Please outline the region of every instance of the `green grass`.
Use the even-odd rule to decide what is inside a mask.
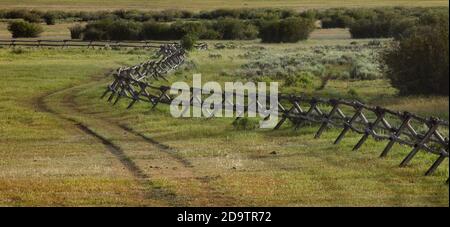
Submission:
[[[312,139],[318,126],[307,126],[296,131],[286,126],[279,131],[261,130],[236,130],[231,124],[232,119],[174,119],[169,115],[167,106],[158,106],[157,110],[150,111],[147,103],[139,103],[130,110],[124,110],[127,104],[124,100],[114,107],[99,98],[110,78],[102,78],[103,72],[120,65],[140,62],[148,58],[149,53],[138,51],[112,51],[76,49],[60,50],[27,49],[21,54],[15,54],[3,47],[0,51],[1,80],[0,85],[0,189],[0,205],[12,206],[73,205],[79,206],[92,205],[201,205],[215,206],[226,205],[259,206],[449,206],[448,186],[442,182],[448,178],[448,162],[444,163],[433,177],[424,177],[423,173],[434,160],[434,156],[421,152],[407,168],[399,168],[398,164],[410,149],[396,145],[387,159],[377,158],[386,143],[369,140],[358,153],[350,150],[361,136],[351,133],[337,146],[331,145],[339,130],[331,129],[324,133],[321,139]],[[203,73],[203,82],[214,80],[221,82],[248,79],[239,75],[220,75],[223,70],[231,72],[247,60],[238,56],[255,46],[261,46],[274,54],[282,54],[291,49],[316,45],[348,44],[352,40],[312,40],[303,43],[278,45],[260,44],[254,41],[234,42],[239,48],[222,50],[196,51],[190,53],[189,59],[197,63],[197,69],[171,75],[171,81],[190,80],[193,72]],[[310,94],[321,95],[340,94],[345,97],[350,86],[362,98],[371,104],[381,104],[392,108],[448,117],[448,97],[397,97],[396,92],[386,80],[345,82],[336,80],[329,83],[323,91],[309,90]],[[78,130],[72,123],[39,109],[36,100],[46,94],[60,90],[44,99],[44,103],[60,116],[75,119],[122,148],[124,157],[150,176],[147,183],[136,181],[114,156],[109,153],[102,144]],[[154,146],[133,135],[120,129],[116,124],[124,124],[149,137],[176,150],[176,155],[191,162],[192,168],[185,168],[177,162],[175,156],[161,152]],[[218,60],[209,58],[209,54],[219,52],[223,56]],[[75,86],[71,89],[61,90],[61,88]]]
[[[286,8],[298,10],[303,10],[313,8],[350,7],[367,7],[390,6],[448,6],[448,1],[438,0],[383,0],[379,1],[363,0],[321,0],[317,1],[307,0],[226,0],[184,0],[180,1],[170,0],[154,0],[150,1],[144,0],[104,0],[100,1],[88,0],[0,0],[0,8],[28,8],[48,10],[48,9],[69,10],[90,10],[92,11],[100,9],[104,10],[123,9],[157,10],[172,9],[179,9],[195,11],[206,10],[210,10],[220,8],[256,8],[269,7]]]
[[[135,61],[142,56],[130,55],[119,52],[110,52],[82,50],[35,50],[27,49],[21,54],[15,54],[7,49],[0,49],[0,65],[1,69],[0,96],[0,153],[2,157],[0,161],[0,206],[29,206],[72,205],[76,206],[133,205],[151,204],[160,205],[165,205],[151,199],[143,200],[140,195],[139,187],[113,156],[106,153],[103,146],[81,132],[71,124],[41,110],[38,106],[37,99],[49,92],[73,85],[85,80],[91,76],[99,76],[112,67],[116,67],[131,60]]]

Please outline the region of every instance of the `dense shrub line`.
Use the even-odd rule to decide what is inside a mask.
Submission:
[[[83,39],[88,40],[171,40],[180,39],[185,36],[189,35],[198,39],[213,39],[236,40],[244,40],[257,38],[258,32],[257,28],[251,23],[236,19],[231,19],[227,18],[215,21],[197,22],[186,22],[164,23],[152,21],[144,22],[138,22],[121,19],[105,19],[88,23],[82,31]]]
[[[219,9],[211,11],[203,11],[195,13],[183,10],[148,11],[126,10],[87,12],[41,11],[20,9],[6,10],[0,10],[0,18],[13,19],[22,19],[29,22],[45,22],[50,25],[57,20],[98,21],[119,21],[126,20],[130,22],[117,22],[118,26],[131,25],[136,30],[140,23],[146,23],[149,30],[161,30],[164,35],[158,35],[158,39],[179,38],[183,36],[176,33],[171,26],[160,24],[152,24],[152,22],[173,22],[181,20],[188,21],[196,20],[203,25],[193,25],[198,29],[203,29],[194,33],[200,38],[207,39],[252,39],[259,31],[263,40],[271,42],[282,42],[292,38],[276,38],[277,34],[285,30],[281,29],[284,21],[294,17],[312,20],[320,20],[323,28],[349,28],[353,38],[382,38],[406,36],[410,28],[427,24],[433,24],[435,20],[443,15],[448,16],[448,7],[418,7],[414,8],[402,7],[382,7],[380,8],[338,8],[322,10],[315,9],[299,12],[287,9]],[[108,36],[109,29],[96,29],[91,28],[87,33],[89,37]],[[303,26],[301,32],[307,34],[308,29]],[[276,34],[267,35],[266,31],[271,31]],[[136,38],[140,35],[134,34],[129,36]],[[143,32],[148,36],[153,36],[147,32]],[[294,37],[289,34],[287,36]]]
[[[284,9],[219,9],[211,11],[203,11],[196,13],[184,10],[143,11],[135,10],[122,10],[108,11],[86,12],[82,11],[78,12],[68,11],[46,11],[19,9],[13,9],[9,10],[0,10],[0,19],[23,19],[30,22],[46,21],[45,18],[50,16],[54,19],[68,19],[80,21],[87,21],[107,19],[122,19],[143,22],[150,20],[165,22],[171,22],[180,19],[200,19],[215,20],[225,18],[231,18],[244,20],[259,19],[283,19],[294,16],[299,16],[299,13],[292,10]]]
[[[418,7],[414,8],[408,7],[381,7],[377,8],[349,8],[315,9],[299,12],[293,10],[287,9],[220,9],[209,11],[192,12],[184,10],[143,11],[135,10],[125,10],[86,12],[82,11],[78,12],[70,11],[60,11],[54,10],[50,11],[46,11],[19,9],[0,9],[0,19],[22,19],[31,22],[45,21],[45,18],[51,17],[54,19],[70,19],[80,21],[88,21],[106,19],[122,19],[143,22],[150,20],[165,22],[171,22],[180,19],[198,19],[215,20],[225,18],[231,18],[245,20],[271,20],[284,19],[292,17],[300,17],[312,19],[322,20],[323,26],[325,28],[348,27],[353,21],[366,18],[373,18],[384,14],[397,15],[401,17],[415,17],[426,13],[448,11],[448,7]]]
[[[205,21],[185,22],[179,21],[172,23],[165,23],[152,21],[144,22],[138,22],[121,19],[105,19],[88,23],[82,31],[83,39],[88,40],[171,40],[180,39],[187,35],[200,39],[235,40],[251,40],[260,37],[263,42],[270,42],[274,43],[287,42],[294,42],[307,39],[309,35],[314,28],[314,21],[309,19],[297,18],[289,18],[281,20],[259,21],[256,23],[237,19],[226,18],[213,21]],[[75,31],[73,26],[71,30],[72,37],[78,37],[79,26]]]
[[[297,18],[287,18],[289,19],[279,20],[265,21],[261,23],[260,27],[260,31],[259,35],[262,41],[268,43],[290,43],[308,39],[309,35],[315,28],[314,21],[309,19]]]

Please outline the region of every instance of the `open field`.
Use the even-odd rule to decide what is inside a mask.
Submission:
[[[184,206],[437,206],[449,206],[448,186],[442,182],[448,177],[448,162],[444,163],[432,177],[424,177],[423,173],[435,158],[422,151],[407,168],[399,168],[398,164],[410,149],[396,145],[389,157],[382,159],[377,158],[386,143],[369,140],[358,153],[350,150],[361,136],[352,133],[338,146],[331,145],[339,130],[330,128],[318,141],[312,138],[318,126],[307,126],[296,131],[287,127],[278,131],[262,130],[240,130],[233,127],[230,119],[176,119],[171,117],[166,106],[158,106],[156,110],[149,110],[148,104],[140,103],[129,110],[125,110],[127,103],[121,102],[114,107],[99,98],[110,78],[103,75],[115,67],[141,62],[152,56],[154,52],[139,50],[34,49],[22,48],[16,51],[1,47],[0,52],[0,157],[0,205],[14,206],[35,205],[49,205]],[[201,73],[204,81],[245,81],[251,78],[238,73],[242,65],[252,61],[262,50],[265,61],[270,62],[278,56],[307,52],[317,46],[351,45],[352,39],[333,40],[325,31],[325,37],[295,44],[270,45],[251,41],[225,42],[231,47],[219,50],[214,48],[214,42],[209,43],[212,48],[207,51],[195,51],[189,54],[190,67],[169,76],[171,81],[190,81],[193,72]],[[312,78],[312,86],[299,89],[288,85],[282,86],[282,91],[302,91],[312,95],[357,98],[372,104],[379,104],[394,109],[416,112],[424,116],[435,115],[448,120],[448,97],[399,97],[386,80],[359,81],[331,80],[322,91],[314,89],[320,81]],[[358,45],[362,45],[369,40],[358,40]]]
[[[24,8],[50,10],[77,10],[92,11],[103,10],[126,9],[154,10],[176,9],[193,11],[210,10],[220,8],[263,8],[267,7],[274,8],[287,8],[297,10],[302,10],[314,8],[353,7],[370,7],[393,6],[448,6],[450,2],[441,0],[382,0],[378,1],[366,0],[320,0],[316,1],[310,0],[222,0],[181,0],[177,1],[173,0],[153,0],[151,1],[143,0],[51,0],[0,0],[0,9],[15,8]]]

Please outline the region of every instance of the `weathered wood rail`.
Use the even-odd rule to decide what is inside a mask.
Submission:
[[[100,47],[107,48],[105,47],[116,48],[145,48],[143,49],[152,48],[160,48],[160,45],[165,45],[176,44],[179,42],[173,41],[157,41],[153,40],[135,41],[114,41],[110,40],[102,41],[89,41],[69,39],[61,40],[39,39],[0,39],[0,46],[4,46],[13,48],[14,47],[22,46],[27,47],[59,47],[63,48],[72,47],[82,47],[91,48]],[[207,49],[208,47],[206,43],[200,43],[195,46],[200,49]]]
[[[316,124],[320,127],[313,138],[319,138],[329,126],[343,129],[333,143],[338,145],[348,132],[360,133],[361,137],[352,150],[359,150],[370,137],[378,141],[388,141],[385,147],[379,157],[386,157],[392,149],[394,144],[399,144],[411,147],[410,151],[400,164],[401,168],[407,166],[419,151],[423,151],[436,156],[436,160],[425,173],[426,176],[433,174],[436,170],[449,156],[449,122],[433,117],[424,118],[408,112],[393,111],[379,106],[373,107],[357,101],[351,101],[340,99],[326,99],[288,94],[278,94],[278,110],[277,114],[280,118],[273,130],[278,129],[289,121],[296,130],[306,124]],[[169,91],[178,89],[166,86],[151,86],[151,80],[163,78],[171,71],[179,67],[184,61],[184,50],[176,45],[161,46],[160,52],[162,57],[158,60],[144,63],[135,66],[119,69],[113,74],[114,80],[103,93],[102,98],[109,94],[108,101],[115,104],[123,98],[132,99],[127,108],[131,108],[138,101],[148,102],[153,110],[158,104],[170,104],[174,97],[170,95]],[[199,107],[212,104],[197,99],[194,91],[201,92],[200,88],[190,88],[190,94],[189,105]],[[250,103],[226,103],[223,98],[222,107],[229,109],[231,104],[234,111],[240,107],[245,112],[254,111],[258,113],[259,109],[253,110],[248,107]],[[224,92],[218,96],[236,96],[235,92]],[[251,101],[258,104],[258,94],[245,96],[255,98]],[[210,117],[214,117],[215,112],[210,112]],[[266,97],[267,102],[271,97]],[[239,115],[236,120],[243,116]]]

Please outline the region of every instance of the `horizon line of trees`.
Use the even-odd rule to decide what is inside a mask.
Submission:
[[[178,21],[190,21],[194,20],[200,23],[204,23],[210,32],[209,36],[220,39],[220,31],[212,32],[213,29],[207,24],[217,24],[226,19],[233,19],[242,21],[244,25],[249,24],[256,26],[260,32],[262,28],[262,24],[268,24],[267,22],[283,21],[292,18],[298,18],[303,20],[298,20],[302,25],[305,20],[315,21],[320,20],[322,28],[348,28],[353,38],[387,38],[404,36],[411,27],[434,24],[441,17],[448,17],[449,13],[448,7],[381,7],[379,8],[335,8],[323,10],[312,9],[307,11],[299,12],[287,9],[220,9],[195,13],[183,10],[146,11],[130,10],[124,10],[89,12],[40,11],[36,10],[15,9],[9,10],[0,10],[0,18],[9,19],[22,19],[31,23],[38,23],[44,21],[48,24],[55,24],[56,19],[68,19],[72,18],[76,21],[84,21],[90,24],[99,21],[117,21],[126,20],[133,24],[156,22],[165,23],[175,23]],[[251,32],[254,31],[253,27],[249,27],[243,26]],[[301,28],[303,32],[308,30]]]

